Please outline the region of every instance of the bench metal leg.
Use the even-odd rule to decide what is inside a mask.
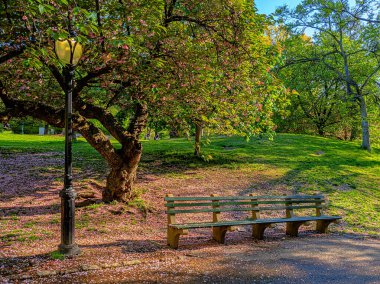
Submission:
[[[180,235],[186,235],[188,234],[188,230],[186,229],[181,229],[173,228],[169,227],[167,231],[167,242],[170,247],[174,249],[177,249],[178,247],[179,239]]]
[[[335,223],[337,221],[335,220],[318,220],[316,223],[316,230],[321,233],[327,233],[328,231],[328,227],[331,223]]]
[[[286,234],[291,236],[293,237],[297,237],[298,235],[298,230],[301,225],[306,222],[290,222],[286,223]]]
[[[225,242],[225,236],[227,231],[235,231],[236,229],[236,227],[230,226],[223,226],[219,227],[213,227],[213,239],[219,243],[224,244]]]
[[[264,233],[265,229],[271,226],[271,224],[253,224],[252,229],[252,234],[253,238],[259,240],[263,240],[264,237]]]

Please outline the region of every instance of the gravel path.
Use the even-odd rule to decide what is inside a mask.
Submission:
[[[282,283],[380,283],[380,240],[354,236],[304,234],[297,238],[270,238],[265,241],[254,242],[248,239],[240,243],[221,245],[212,242],[201,247],[180,249],[176,251],[163,248],[160,254],[135,265],[122,267],[83,271],[64,275],[59,275],[26,280],[27,283]]]

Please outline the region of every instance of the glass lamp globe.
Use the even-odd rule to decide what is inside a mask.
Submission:
[[[67,65],[76,65],[79,61],[82,55],[83,49],[82,45],[74,39],[70,38],[71,39],[59,39],[55,41],[55,52],[57,56],[60,61]]]

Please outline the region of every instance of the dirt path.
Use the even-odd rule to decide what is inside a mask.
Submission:
[[[6,283],[20,282],[31,283],[346,283],[380,283],[380,240],[351,236],[325,235],[324,236],[305,233],[297,238],[287,238],[271,237],[266,241],[255,242],[246,237],[242,242],[225,245],[220,245],[212,242],[192,249],[185,245],[185,249],[180,249],[176,251],[163,247],[155,252],[151,252],[151,256],[141,261],[137,260],[126,262],[115,268],[105,268],[89,265],[82,270],[69,272],[63,275],[48,275],[44,277],[35,277],[23,280],[16,280],[2,279]],[[232,233],[229,238],[232,242]],[[49,273],[54,274],[54,270]]]
[[[278,170],[272,169],[252,172],[239,169],[195,169],[176,174],[155,174],[144,171],[135,186],[142,192],[143,200],[131,207],[117,203],[107,204],[97,203],[90,206],[78,207],[76,211],[76,237],[83,254],[72,259],[55,260],[54,253],[60,241],[59,203],[58,192],[62,187],[61,168],[54,153],[47,154],[0,155],[0,163],[5,170],[0,171],[0,276],[0,283],[356,283],[380,283],[380,240],[367,238],[360,235],[338,235],[344,228],[344,221],[330,226],[333,235],[316,235],[312,225],[300,227],[300,238],[285,237],[283,224],[266,230],[264,241],[254,242],[251,237],[251,229],[248,225],[237,232],[227,233],[227,245],[219,245],[211,239],[210,229],[191,230],[188,236],[181,237],[179,250],[170,250],[166,244],[166,217],[163,197],[168,193],[187,196],[207,195],[216,192],[222,195],[263,194],[292,194],[292,189],[285,184],[268,182],[278,178]],[[101,187],[96,180],[84,178],[93,175],[77,169],[76,190],[81,193],[90,191],[94,193],[94,199],[99,200]],[[210,216],[198,215],[199,220],[208,220]]]

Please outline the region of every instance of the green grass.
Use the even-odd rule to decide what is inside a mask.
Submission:
[[[24,242],[40,240],[42,238],[33,232],[26,232],[22,230],[13,230],[9,232],[4,234],[0,234],[0,241],[6,243],[19,242]]]
[[[55,260],[63,260],[65,259],[65,255],[61,253],[58,251],[54,251],[50,253],[50,257]]]
[[[297,193],[313,193],[320,192],[328,195],[330,202],[329,214],[338,214],[344,216],[345,227],[348,231],[372,234],[379,234],[380,222],[380,150],[376,144],[371,153],[359,149],[359,141],[350,142],[305,135],[278,134],[273,141],[254,139],[248,142],[241,138],[211,138],[212,142],[202,148],[203,154],[211,157],[208,161],[194,157],[192,142],[185,139],[180,139],[153,141],[143,141],[144,150],[140,167],[141,172],[147,171],[159,175],[176,178],[185,178],[182,173],[186,170],[208,168],[224,168],[252,172],[260,172],[275,171],[277,175],[269,177],[266,182],[274,185],[279,184],[283,185]],[[6,155],[19,152],[52,152],[52,155],[63,155],[64,143],[63,137],[54,136],[15,135],[3,132],[0,136],[0,153]],[[104,172],[106,168],[105,163],[97,152],[81,139],[74,143],[74,162],[76,168],[92,168]],[[86,217],[78,222],[79,227],[87,227]],[[145,203],[139,200],[134,204],[138,207]]]

